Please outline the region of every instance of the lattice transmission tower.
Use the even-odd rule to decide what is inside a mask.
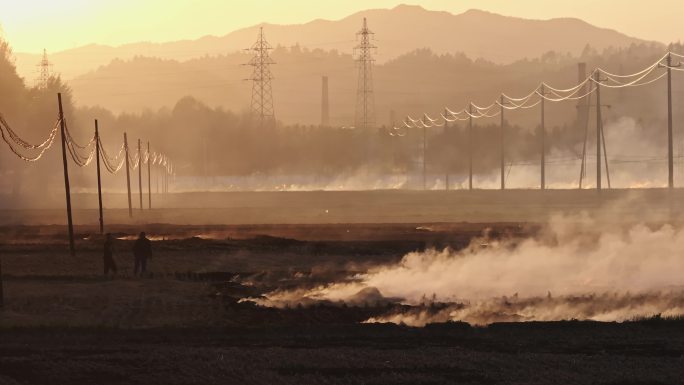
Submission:
[[[46,51],[44,48],[42,59],[36,66],[38,69],[38,74],[34,84],[41,89],[46,89],[48,86],[49,80],[52,75],[52,69],[53,65],[49,62]]]
[[[277,64],[270,58],[270,51],[273,49],[265,39],[263,31],[263,26],[259,31],[257,42],[252,47],[246,50],[253,52],[253,58],[246,64],[253,67],[252,76],[246,80],[253,81],[251,105],[251,112],[253,116],[257,118],[262,126],[275,123],[271,81],[273,78],[270,68],[270,64]]]
[[[354,49],[357,56],[356,60],[358,68],[357,103],[356,103],[355,126],[358,128],[371,128],[375,126],[375,105],[373,89],[373,79],[372,70],[374,61],[372,54],[377,47],[370,42],[374,37],[374,33],[368,29],[366,17],[363,21],[363,28],[357,34],[357,40],[360,36],[360,42]]]

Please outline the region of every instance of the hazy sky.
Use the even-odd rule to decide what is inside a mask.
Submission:
[[[417,4],[429,9],[460,13],[472,7],[506,15],[538,19],[558,17],[577,17],[599,26],[615,29],[636,37],[664,42],[684,40],[684,1],[680,0],[430,0],[397,1],[393,0],[0,0],[0,20],[5,36],[17,52],[37,52],[45,48],[52,52],[91,43],[114,45],[139,41],[163,41],[196,38],[207,34],[224,35],[236,29],[262,22],[285,24],[300,23],[318,18],[339,19],[357,11],[369,8],[390,8],[402,3]]]

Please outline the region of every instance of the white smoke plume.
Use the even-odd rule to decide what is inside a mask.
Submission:
[[[670,317],[681,317],[684,312],[684,293],[680,290],[664,290],[633,294],[629,293],[606,292],[598,294],[568,295],[554,297],[549,293],[545,296],[521,298],[517,295],[442,306],[429,305],[372,318],[365,323],[387,322],[419,327],[425,326],[426,324],[453,321],[463,321],[475,325],[485,325],[496,322],[555,321],[576,319],[602,321],[623,321],[655,316]]]
[[[409,170],[389,172],[384,168],[368,166],[338,174],[256,174],[240,176],[179,176],[174,183],[174,192],[219,191],[343,191],[405,189],[423,189],[422,159],[418,152]],[[611,186],[615,188],[642,188],[663,187],[667,185],[667,144],[662,127],[647,126],[631,117],[620,117],[607,121],[604,128],[609,167],[607,172],[602,157],[603,183],[607,187],[607,175],[610,174]],[[577,143],[572,150],[547,147],[546,162],[546,187],[552,189],[578,189],[581,163],[582,143]],[[517,154],[515,148],[509,148],[506,155],[505,179],[507,188],[520,189],[538,188],[540,184],[540,158]],[[595,187],[596,173],[595,129],[592,125],[588,132],[586,174],[583,181],[583,188]],[[432,190],[445,190],[447,177],[443,163],[427,162],[426,188]],[[500,185],[500,172],[497,166],[485,172],[477,171],[473,176],[473,186],[479,189],[498,189]],[[452,170],[449,174],[449,189],[468,189],[468,175],[462,171],[458,173]],[[678,141],[675,148],[677,180],[684,178],[684,142]]]
[[[418,306],[425,303],[425,298],[432,298],[432,302],[451,304],[436,311],[427,309],[373,319],[368,321],[402,322],[419,326],[432,321],[462,320],[477,324],[509,320],[551,320],[570,319],[621,320],[658,314],[674,316],[684,314],[684,231],[667,224],[655,226],[643,224],[620,226],[609,220],[581,214],[573,216],[555,216],[537,236],[529,238],[491,240],[486,236],[475,240],[465,249],[458,251],[448,249],[409,253],[397,264],[386,266],[352,277],[348,281],[293,291],[276,291],[257,301],[265,306],[281,306],[318,301],[340,302],[353,298],[357,303],[362,292],[372,290],[382,298],[401,298],[403,303]]]
[[[332,175],[313,175],[303,174],[299,175],[279,174],[237,176],[209,177],[179,177],[176,181],[176,192],[185,192],[208,191],[218,192],[227,191],[350,191],[373,190],[389,190],[406,188],[407,176],[402,174],[382,175],[371,167],[355,170],[351,172]]]

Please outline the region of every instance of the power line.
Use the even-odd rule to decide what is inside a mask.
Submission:
[[[659,66],[677,70],[684,70],[674,66],[662,65],[662,61],[669,55],[684,57],[684,55],[668,52],[656,62],[642,70],[628,75],[617,75],[598,68],[583,80],[573,87],[563,89],[554,87],[542,82],[530,93],[521,98],[515,98],[502,92],[502,94],[509,102],[502,106],[497,99],[490,106],[482,107],[472,103],[468,104],[474,108],[474,112],[464,109],[458,112],[454,112],[447,108],[447,112],[452,115],[451,119],[441,113],[443,122],[452,122],[458,120],[464,121],[470,119],[491,118],[499,115],[501,111],[494,114],[488,113],[493,107],[498,106],[508,110],[525,109],[533,108],[540,104],[542,99],[553,102],[560,102],[570,100],[580,100],[585,98],[597,91],[597,84],[594,78],[594,72],[599,72],[605,76],[600,85],[610,88],[621,88],[643,86],[651,84],[665,77],[667,72],[650,79],[648,78]],[[553,96],[541,95],[538,90],[543,86]],[[592,87],[585,91],[587,83],[592,83]],[[538,99],[534,103],[530,104],[534,97]],[[614,78],[627,79],[623,81]]]

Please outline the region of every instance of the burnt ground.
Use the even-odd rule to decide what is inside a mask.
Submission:
[[[678,384],[684,377],[684,335],[682,323],[653,320],[638,323],[610,324],[583,322],[516,324],[497,324],[480,329],[461,324],[438,325],[415,329],[393,325],[330,325],[200,329],[109,330],[105,329],[61,329],[4,330],[1,334],[0,383],[61,384],[227,384],[511,384]]]
[[[246,384],[438,384],[445,383],[510,384],[659,384],[684,383],[684,320],[652,319],[626,323],[568,322],[494,324],[484,328],[454,323],[415,328],[395,325],[361,324],[364,320],[396,310],[401,304],[370,301],[344,305],[323,303],[314,306],[279,309],[263,308],[238,299],[258,296],[277,288],[298,287],[340,280],[378,265],[397,262],[405,253],[428,248],[461,248],[486,231],[491,238],[533,236],[538,226],[521,223],[436,223],[428,224],[245,225],[213,226],[146,225],[144,229],[153,237],[154,257],[150,262],[150,274],[143,278],[132,278],[131,239],[140,228],[123,224],[109,228],[119,239],[114,246],[120,271],[116,278],[102,278],[101,239],[94,227],[78,226],[77,256],[69,256],[62,226],[13,226],[0,229],[0,255],[2,259],[5,305],[0,314],[0,384],[194,384],[235,383]]]

